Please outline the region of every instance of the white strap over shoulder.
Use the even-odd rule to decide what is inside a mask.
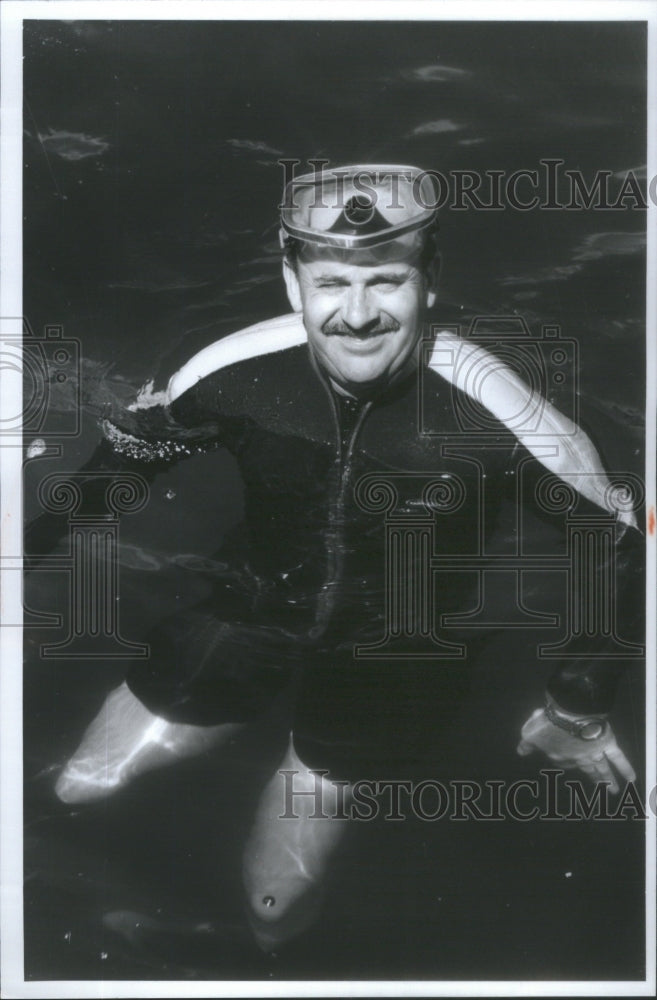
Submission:
[[[304,343],[307,337],[300,313],[292,313],[253,325],[226,337],[210,345],[191,358],[169,381],[166,392],[167,402],[171,403],[207,375],[240,361],[290,348]]]
[[[631,510],[613,505],[614,492],[597,451],[587,434],[575,423],[554,407],[542,394],[528,386],[510,367],[483,348],[463,339],[448,331],[442,331],[437,335],[429,363],[431,368],[485,408],[510,430],[529,452],[550,471],[598,506],[616,515],[626,524],[637,528],[635,515]]]
[[[613,492],[598,453],[590,439],[582,429],[548,402],[545,397],[522,381],[509,366],[484,349],[448,331],[441,331],[436,337],[429,365],[436,373],[458,388],[505,425],[541,464],[601,508],[617,515],[626,524],[636,527],[636,520],[632,510],[614,508],[611,504]],[[284,350],[305,343],[307,336],[300,313],[291,313],[250,326],[211,344],[193,357],[170,379],[166,392],[166,402],[172,402],[203,378],[214,372],[240,361]]]

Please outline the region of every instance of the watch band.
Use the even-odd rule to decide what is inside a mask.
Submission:
[[[607,731],[607,719],[599,717],[587,717],[580,719],[568,719],[558,713],[551,701],[546,701],[544,709],[545,715],[552,724],[580,739],[587,741],[599,738]]]

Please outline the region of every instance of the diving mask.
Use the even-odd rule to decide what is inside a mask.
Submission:
[[[290,238],[315,245],[347,250],[366,249],[395,241],[406,235],[431,227],[437,228],[437,193],[432,175],[416,167],[384,164],[361,165],[334,168],[302,175],[293,179],[286,185],[281,213],[281,244],[284,248]]]

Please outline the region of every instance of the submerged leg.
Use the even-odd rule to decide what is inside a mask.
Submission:
[[[338,817],[345,814],[336,784],[308,769],[299,758],[291,742],[286,756],[266,786],[259,802],[254,825],[245,849],[243,875],[247,897],[248,917],[258,945],[265,951],[270,951],[309,927],[318,915],[322,900],[323,879],[331,857],[346,831],[347,819]]]
[[[55,786],[56,793],[63,802],[70,803],[90,802],[107,796],[123,788],[133,779],[144,772],[172,764],[184,758],[200,754],[224,742],[242,728],[241,724],[225,724],[209,727],[170,722],[151,713],[132,693],[125,682],[108,695],[99,713],[86,730],[78,748],[65,766]]]

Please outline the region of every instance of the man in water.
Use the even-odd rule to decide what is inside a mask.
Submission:
[[[118,790],[139,774],[219,745],[260,714],[283,688],[293,688],[294,722],[288,750],[262,794],[243,862],[251,924],[260,946],[269,950],[306,928],[316,913],[325,871],[346,827],[345,805],[357,778],[432,775],[467,736],[468,685],[479,642],[460,643],[443,621],[476,606],[477,573],[458,571],[459,561],[483,554],[505,502],[534,504],[534,481],[551,474],[571,487],[577,514],[612,514],[604,471],[588,436],[525,385],[504,364],[497,364],[480,400],[490,413],[485,445],[463,427],[472,373],[493,360],[488,353],[444,331],[428,342],[425,317],[435,301],[437,282],[437,223],[431,178],[416,168],[369,165],[328,170],[293,179],[287,187],[282,215],[283,274],[293,314],[257,325],[209,346],[171,378],[164,406],[115,413],[103,424],[108,442],[121,460],[156,469],[200,451],[227,447],[238,463],[245,489],[245,522],[225,544],[220,558],[229,567],[216,581],[212,599],[166,623],[151,639],[151,658],[131,669],[124,685],[112,692],[57,781],[57,794],[67,803],[88,801]],[[586,658],[565,659],[549,679],[546,701],[523,726],[518,753],[541,749],[552,761],[619,788],[612,766],[627,781],[635,776],[609,725],[620,661],[606,657],[608,635],[587,639]],[[527,405],[538,421],[538,432],[558,447],[541,451],[508,415]],[[381,514],[413,523],[420,512],[425,528],[398,547]],[[617,515],[618,568],[638,534],[631,512]],[[293,779],[294,817],[282,817],[290,775]],[[318,795],[330,820],[313,818]]]

